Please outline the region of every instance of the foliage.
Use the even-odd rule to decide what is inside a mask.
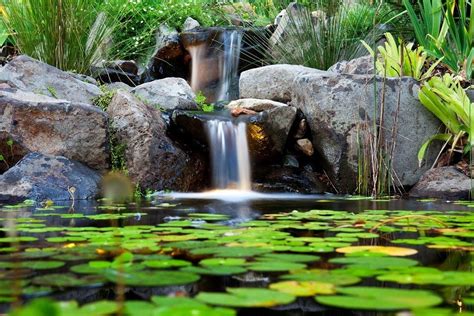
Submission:
[[[93,104],[97,106],[103,110],[103,111],[107,111],[107,109],[113,98],[116,92],[110,89],[105,85],[101,85],[100,87],[101,93],[100,95],[93,99]]]
[[[272,43],[270,49],[272,53],[269,59],[274,63],[283,63],[304,65],[310,67],[325,70],[337,62],[343,60],[347,60],[361,55],[361,48],[360,39],[366,39],[370,41],[377,39],[383,32],[373,24],[369,27],[367,23],[367,14],[376,16],[374,11],[360,10],[356,7],[351,9],[349,6],[341,5],[333,15],[331,15],[320,8],[318,16],[314,16],[310,10],[306,9],[302,9],[288,14],[289,21],[284,34],[280,34],[280,39],[277,43]],[[378,19],[374,21],[377,23]]]
[[[419,44],[424,47],[427,53],[438,59],[443,58],[443,63],[447,65],[452,71],[468,80],[474,76],[474,9],[469,0],[428,0],[418,1],[418,5],[420,14],[417,14],[413,5],[407,0],[403,0],[415,31],[415,35]]]
[[[446,73],[443,77],[433,77],[423,85],[419,94],[419,98],[422,104],[440,120],[446,127],[447,133],[434,135],[424,143],[419,151],[418,158],[421,164],[430,143],[435,140],[441,140],[452,145],[451,150],[458,146],[464,147],[464,152],[468,152],[473,148],[474,142],[474,104],[469,99],[459,80]],[[464,143],[464,137],[467,137],[467,143]]]
[[[426,52],[420,46],[415,49],[413,48],[414,44],[412,42],[405,45],[400,41],[398,45],[391,33],[385,33],[386,41],[384,46],[379,46],[378,49],[379,55],[377,55],[376,68],[379,75],[390,77],[410,76],[418,80],[423,80],[431,77],[435,68],[440,61],[433,63],[429,69],[425,71],[424,67],[428,57]],[[372,49],[367,43],[363,42],[364,45],[373,57],[376,57],[376,53]]]
[[[202,111],[207,112],[213,112],[214,110],[214,105],[210,104],[209,105],[206,101],[207,99],[202,92],[203,91],[199,91],[196,96],[195,100],[198,106]]]
[[[83,73],[89,72],[90,66],[107,56],[108,50],[107,40],[116,25],[116,21],[101,11],[97,0],[2,0],[5,7],[5,21],[18,49],[23,53],[61,69]]]
[[[117,15],[121,17],[121,27],[117,29],[113,34],[115,44],[113,55],[122,59],[131,59],[140,60],[146,57],[153,49],[155,45],[155,34],[160,24],[165,23],[174,28],[180,30],[187,17],[191,17],[199,21],[202,26],[211,26],[217,23],[214,12],[214,7],[210,5],[208,1],[202,0],[107,0],[104,5],[107,11],[111,15]]]

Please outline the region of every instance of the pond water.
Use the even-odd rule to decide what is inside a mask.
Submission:
[[[0,211],[0,313],[11,311],[13,307],[25,305],[18,315],[52,315],[52,309],[58,315],[225,315],[444,315],[474,315],[474,255],[474,216],[471,203],[380,199],[376,200],[354,197],[312,196],[301,199],[295,196],[249,200],[234,200],[194,199],[201,196],[177,196],[169,195],[140,204],[82,203],[76,201],[75,205],[36,205],[27,202],[19,205],[2,205]],[[45,314],[28,314],[29,307]]]

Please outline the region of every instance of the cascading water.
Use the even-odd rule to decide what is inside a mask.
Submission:
[[[207,122],[206,128],[209,140],[212,168],[212,176],[213,184],[215,189],[231,189],[243,191],[251,191],[250,163],[247,140],[246,124],[242,122],[235,124],[231,121],[211,120]]]
[[[210,40],[202,42],[195,43],[185,48],[189,51],[191,58],[191,67],[190,82],[192,89],[196,92],[200,91],[205,94],[208,102],[225,101],[229,101],[236,97],[235,93],[238,82],[238,75],[239,65],[242,43],[242,32],[237,30],[222,30]]]
[[[232,85],[238,80],[238,72],[240,57],[242,42],[242,33],[238,31],[234,30],[232,31],[226,31],[222,33],[221,38],[223,45],[223,51],[219,66],[221,70],[221,76],[219,84],[218,93],[216,99],[219,101],[232,99],[231,91]]]

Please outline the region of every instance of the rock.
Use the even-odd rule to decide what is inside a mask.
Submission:
[[[453,200],[468,199],[470,196],[472,186],[471,185],[472,182],[470,178],[452,166],[436,168],[427,171],[416,185],[409,192],[410,197],[419,198],[435,198],[445,200]]]
[[[321,182],[315,173],[302,169],[287,167],[274,167],[262,174],[257,174],[256,179],[253,184],[253,189],[260,192],[287,192],[292,193],[315,194],[325,193],[327,190],[326,186]]]
[[[275,17],[274,21],[274,25],[278,26],[282,20],[287,14],[287,13],[286,9],[282,9],[284,10],[281,10],[279,14]]]
[[[109,152],[107,146],[107,115],[97,107],[77,102],[70,102],[28,92],[12,89],[0,90],[0,134],[5,138],[12,139],[14,146],[20,148],[22,153],[33,152],[39,152],[46,155],[63,156],[81,162],[96,170],[103,170],[109,168]]]
[[[243,108],[235,108],[231,110],[231,114],[233,117],[237,117],[241,115],[256,115],[257,113],[258,112],[249,109]]]
[[[132,89],[133,88],[128,85],[122,82],[116,82],[112,83],[106,84],[107,89],[114,91],[121,90],[128,91],[126,92],[131,92]]]
[[[275,23],[277,27],[270,38],[269,41],[272,46],[277,44],[283,41],[289,30],[288,29],[292,27],[291,23],[297,22],[299,16],[304,12],[305,8],[301,5],[295,2],[291,2],[285,10],[281,11],[279,15],[275,18]]]
[[[185,21],[182,28],[182,31],[188,31],[198,27],[200,27],[200,23],[196,20],[191,17],[188,17]]]
[[[136,62],[131,60],[117,60],[113,61],[104,63],[101,67],[94,67],[93,72],[95,73],[95,77],[100,83],[105,84],[117,82],[122,82],[128,84],[126,85],[135,86],[139,84],[140,78],[138,75],[139,68]]]
[[[298,139],[296,143],[296,149],[297,149],[307,156],[312,156],[314,153],[314,149],[312,143],[309,139],[305,138],[303,139]]]
[[[129,93],[119,90],[114,97],[108,108],[108,113],[111,119],[111,123],[115,130],[118,141],[126,146],[125,155],[127,168],[132,181],[137,184],[143,189],[163,190],[167,189],[181,191],[199,190],[205,181],[205,163],[197,157],[191,156],[176,146],[166,135],[166,125],[159,110],[145,104]]]
[[[285,103],[290,102],[292,97],[293,81],[299,76],[309,74],[323,74],[323,71],[298,65],[291,65],[281,64],[279,65],[270,65],[245,71],[241,75],[239,83],[240,94],[240,98],[247,98],[268,99]]]
[[[366,56],[361,57],[348,61],[342,61],[335,64],[328,69],[328,71],[343,74],[357,74],[366,75],[375,73],[373,56],[372,58],[371,54]]]
[[[166,110],[182,109],[187,110],[192,110],[199,109],[195,101],[195,95],[191,88],[185,80],[181,78],[165,78],[140,85],[132,90],[132,93],[139,97],[143,101],[152,106],[157,106]]]
[[[177,30],[165,24],[161,24],[156,34],[156,42],[155,49],[147,66],[145,82],[168,77],[185,77],[187,73],[187,64],[185,68],[184,58],[185,52],[181,44],[179,34]]]
[[[100,95],[101,92],[98,86],[78,79],[74,76],[68,73],[24,55],[15,58],[4,67],[0,69],[0,82],[6,82],[12,87],[22,90],[65,100],[76,103],[82,103],[93,104],[93,99]]]
[[[395,149],[393,153],[392,165],[395,172],[402,185],[407,186],[414,185],[435,159],[438,148],[433,144],[427,154],[427,161],[423,167],[418,167],[417,153],[422,144],[431,136],[437,133],[441,124],[418,100],[419,85],[413,78],[383,78],[366,75],[341,75],[328,72],[320,74],[302,75],[295,80],[293,88],[293,105],[299,107],[305,115],[310,127],[315,151],[323,158],[326,170],[340,192],[353,192],[356,184],[357,168],[359,147],[357,138],[367,134],[367,126],[372,129],[374,118],[379,122],[379,117],[374,117],[374,113],[380,113],[379,107],[380,101],[384,100],[384,121],[385,139],[392,144],[391,132],[394,127],[394,121],[398,111],[398,120],[396,126]],[[377,106],[375,109],[374,90],[374,83],[377,89]]]
[[[468,88],[466,91],[467,94],[471,101],[471,103],[474,103],[474,88]]]
[[[247,99],[242,99],[231,101],[228,105],[227,103],[226,108],[231,109],[238,108],[242,108],[250,110],[257,112],[262,112],[260,111],[269,110],[278,107],[287,106],[287,104],[270,100],[255,99],[251,98],[245,98]]]
[[[293,155],[285,155],[283,163],[284,166],[287,167],[299,168],[299,162],[295,156]]]
[[[82,200],[95,199],[99,191],[99,183],[101,179],[99,173],[78,162],[70,160],[61,156],[50,156],[37,153],[29,153],[17,164],[2,175],[0,175],[0,201],[18,201],[29,199],[40,201],[50,200],[57,201],[71,200],[73,195],[75,200]]]
[[[296,139],[300,139],[302,138],[306,135],[307,129],[307,123],[306,119],[301,119],[298,124],[297,129],[294,135],[295,140]]]

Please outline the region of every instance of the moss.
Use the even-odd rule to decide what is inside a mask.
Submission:
[[[103,111],[107,111],[107,109],[113,98],[116,92],[110,89],[106,86],[105,85],[101,85],[100,87],[101,93],[100,95],[93,99],[93,104],[97,106],[103,110]]]

